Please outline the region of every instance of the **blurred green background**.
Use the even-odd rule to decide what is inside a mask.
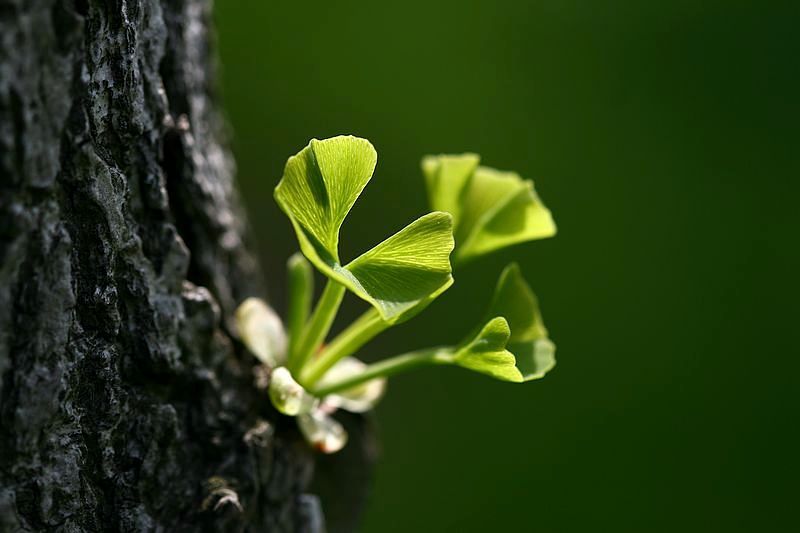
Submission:
[[[224,100],[232,127],[240,186],[256,233],[273,302],[284,308],[284,260],[297,249],[292,230],[271,198],[286,159],[313,138],[349,133],[369,138],[380,153],[376,174],[342,229],[343,258],[352,258],[427,210],[418,159],[425,153],[476,151],[486,164],[532,177],[560,226],[557,238],[522,245],[456,272],[457,284],[419,318],[393,330],[364,350],[367,360],[461,337],[481,315],[500,269],[517,258],[541,300],[547,325],[558,346],[559,365],[546,379],[523,386],[506,384],[454,369],[436,369],[395,379],[377,413],[381,455],[363,532],[610,531],[797,531],[799,423],[797,326],[799,124],[798,2],[607,1],[373,2],[340,0],[323,2],[216,2]],[[364,307],[351,296],[344,308],[344,319],[355,317]]]

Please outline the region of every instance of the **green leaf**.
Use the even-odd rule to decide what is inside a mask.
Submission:
[[[428,156],[422,162],[431,207],[453,213],[455,220],[455,237],[458,244],[455,255],[455,261],[465,261],[501,248],[525,241],[549,237],[555,234],[556,228],[550,212],[540,200],[534,189],[532,181],[524,181],[517,173],[500,171],[477,165],[478,159],[475,154],[452,155]]]
[[[476,154],[467,153],[459,155],[425,156],[422,161],[422,168],[425,176],[428,195],[432,210],[448,212],[452,214],[455,227],[459,224],[461,212],[461,196],[469,180],[480,162],[480,157]]]
[[[449,258],[454,246],[452,231],[452,218],[448,213],[432,212],[418,219],[394,235],[359,257],[343,268],[335,271],[340,281],[360,297],[372,304],[379,312],[383,320],[392,323],[408,319],[426,306],[453,283]]]
[[[555,344],[548,338],[535,295],[521,274],[518,265],[510,264],[501,275],[489,308],[487,322],[479,332],[456,349],[452,358],[455,364],[508,381],[523,382],[541,378],[555,366]]]
[[[515,356],[517,363],[517,367],[521,373],[524,381],[529,381],[543,378],[547,373],[555,367],[556,363],[555,354],[556,346],[552,341],[546,338],[525,342],[510,343],[506,346]]]
[[[550,212],[540,200],[531,181],[523,181],[516,173],[499,171],[479,166],[465,192],[462,225],[459,229],[459,235],[463,235],[463,240],[458,252],[458,258],[463,261],[516,243],[553,236],[557,230]]]
[[[313,247],[315,253],[305,255],[314,263],[316,257],[328,263],[338,263],[338,244],[340,227],[361,192],[371,178],[377,161],[376,151],[369,141],[351,136],[341,136],[323,140],[312,139],[308,146],[287,161],[283,177],[275,190],[275,200],[292,221],[298,234],[302,233],[309,246]]]
[[[302,252],[325,275],[343,285],[376,308],[385,322],[394,323],[405,320],[417,313],[452,284],[449,256],[453,249],[452,218],[448,213],[435,212],[427,214],[345,266],[339,260],[338,247],[339,229],[347,213],[371,176],[375,163],[375,153],[368,141],[351,137],[337,137],[323,141],[312,140],[308,147],[289,160],[283,178],[276,188],[276,199],[294,226]]]
[[[541,378],[555,366],[555,346],[548,338],[535,295],[523,278],[517,265],[512,263],[502,272],[489,309],[489,318],[479,330],[458,346],[439,346],[401,354],[366,366],[352,358],[342,360],[309,389],[327,404],[350,409],[344,405],[351,401],[359,409],[370,409],[383,391],[380,381],[392,375],[421,367],[441,365],[456,365],[503,380],[517,383]]]
[[[498,317],[488,322],[473,340],[457,350],[453,356],[453,362],[458,365],[502,380],[514,382],[523,382],[523,376],[517,368],[514,355],[505,348],[511,333],[508,324],[504,318]]]
[[[492,317],[502,316],[506,319],[511,331],[506,348],[515,355],[517,367],[526,381],[541,378],[555,366],[555,346],[548,338],[548,333],[541,316],[537,298],[521,274],[517,264],[512,263],[501,273],[487,316]]]

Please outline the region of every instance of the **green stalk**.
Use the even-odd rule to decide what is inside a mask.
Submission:
[[[367,366],[362,373],[328,384],[323,387],[312,389],[312,393],[319,398],[327,395],[347,390],[377,378],[385,378],[401,372],[423,367],[452,363],[452,348],[435,347],[402,354]]]
[[[302,372],[303,368],[322,343],[328,333],[333,322],[346,290],[344,286],[329,279],[321,296],[300,340],[296,354],[294,367],[289,369],[294,373]]]
[[[325,347],[316,359],[310,362],[301,372],[300,381],[305,387],[312,387],[335,364],[343,358],[354,353],[371,339],[389,327],[389,324],[382,320],[377,310],[371,308],[344,330]]]
[[[311,310],[314,283],[312,267],[299,251],[291,256],[288,263],[289,302],[287,316],[287,323],[289,334],[289,339],[287,367],[292,370],[296,365],[299,345]]]

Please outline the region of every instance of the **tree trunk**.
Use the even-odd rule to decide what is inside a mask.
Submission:
[[[254,382],[253,360],[234,339],[230,321],[236,304],[249,295],[264,296],[255,262],[243,240],[245,224],[233,184],[233,166],[220,135],[222,122],[215,106],[213,60],[209,37],[210,4],[204,0],[0,0],[0,531],[323,531],[320,499],[307,493],[316,460],[297,434],[293,421],[278,417]],[[320,466],[328,475],[318,486],[330,489],[322,499],[340,531],[352,527],[367,483],[371,452],[368,440],[356,438],[342,459],[328,459]],[[361,419],[350,419],[351,438],[364,431]]]

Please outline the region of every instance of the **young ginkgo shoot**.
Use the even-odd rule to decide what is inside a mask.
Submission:
[[[348,435],[330,414],[338,408],[360,413],[371,409],[383,395],[388,376],[419,367],[442,365],[457,366],[509,382],[522,382],[542,378],[555,364],[555,348],[543,323],[536,297],[515,263],[503,269],[483,321],[458,344],[425,348],[393,356],[368,365],[353,357],[363,345],[388,328],[414,317],[453,284],[452,267],[516,243],[553,236],[557,232],[551,214],[536,194],[533,184],[514,173],[482,167],[476,154],[426,156],[421,163],[432,210],[352,260],[342,260],[339,251],[339,236],[344,220],[375,170],[378,155],[369,141],[348,135],[322,140],[314,140],[287,161],[283,176],[275,189],[275,199],[292,224],[301,250],[288,260],[289,302],[285,329],[278,315],[263,301],[252,297],[242,302],[236,313],[239,336],[245,345],[271,373],[268,390],[273,405],[284,415],[297,417],[298,428],[313,447],[329,454],[344,447]],[[343,297],[349,292],[367,302],[371,308],[335,337],[327,339]],[[327,282],[317,302],[313,304],[313,267],[323,274]]]

